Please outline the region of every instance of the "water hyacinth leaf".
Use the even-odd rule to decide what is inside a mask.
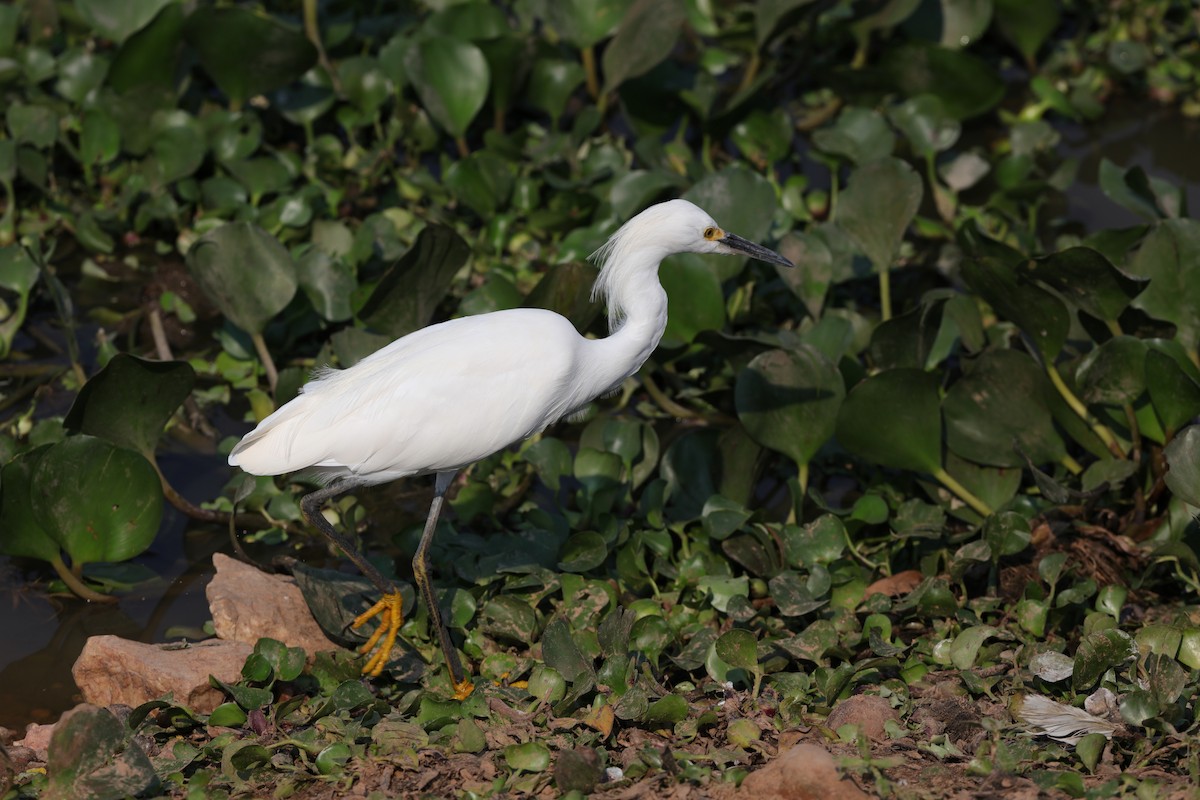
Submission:
[[[81,388],[63,423],[67,430],[96,436],[140,453],[148,459],[152,457],[167,422],[188,396],[195,384],[195,371],[188,363],[180,361],[150,361],[120,352]]]
[[[48,446],[44,446],[22,454],[5,464],[0,472],[0,486],[3,490],[0,494],[0,552],[10,556],[33,558],[48,562],[59,560],[61,551],[57,542],[39,523],[33,511],[31,496],[31,476],[38,460]]]
[[[320,249],[312,248],[303,253],[295,263],[298,284],[321,317],[329,322],[338,322],[350,319],[353,314],[351,298],[358,284],[352,266],[342,259],[333,257]]]
[[[1054,651],[1042,651],[1033,656],[1030,660],[1029,667],[1031,672],[1038,677],[1049,682],[1055,682],[1067,679],[1073,674],[1074,666],[1074,660],[1068,656]]]
[[[535,740],[521,744],[508,745],[504,749],[504,758],[509,767],[514,770],[539,773],[544,771],[550,766],[550,749],[544,744]]]
[[[482,217],[487,218],[504,208],[512,191],[515,169],[512,163],[491,151],[480,150],[456,162],[444,174],[444,183],[458,199]]]
[[[79,435],[70,437],[48,448],[35,465],[30,479],[32,508],[39,525],[51,535],[69,555],[73,565],[123,561],[142,553],[153,541],[161,522],[163,497],[157,472],[142,455],[93,436]]]
[[[681,32],[685,15],[684,4],[681,0],[635,0],[623,16],[615,35],[604,51],[602,66],[605,93],[613,91],[627,79],[643,75],[669,56]]]
[[[173,4],[173,0],[130,0],[126,2],[115,3],[104,0],[78,0],[75,7],[83,21],[97,33],[117,44],[124,42],[127,38],[144,27],[165,7]]]
[[[1131,336],[1123,335],[1114,337],[1088,353],[1080,363],[1076,375],[1080,397],[1085,401],[1095,403],[1124,404],[1134,402],[1145,389],[1145,365],[1148,348],[1142,340]]]
[[[1187,366],[1195,367],[1184,355],[1185,365],[1158,348],[1151,347],[1146,354],[1145,367],[1146,386],[1155,409],[1163,425],[1168,431],[1173,432],[1200,414],[1200,382],[1188,372]]]
[[[882,466],[932,473],[941,469],[941,417],[937,376],[917,369],[895,369],[866,378],[850,391],[843,402],[836,425],[836,438],[847,450]]]
[[[760,0],[754,4],[755,14],[755,30],[757,43],[760,47],[764,44],[778,31],[785,29],[794,16],[805,6],[811,4],[815,0]]]
[[[1061,12],[1058,2],[1030,4],[1024,0],[993,0],[995,24],[1000,34],[1012,44],[1024,58],[1027,65],[1034,65],[1037,52],[1053,31],[1058,27]]]
[[[608,553],[607,543],[602,535],[593,531],[582,531],[571,536],[564,544],[560,554],[558,568],[567,572],[585,572],[598,566],[606,560]]]
[[[1025,517],[1015,512],[1002,512],[989,517],[985,522],[983,529],[983,537],[989,546],[994,561],[1002,557],[1019,553],[1027,547],[1031,538],[1029,522]]]
[[[586,330],[601,312],[601,305],[591,300],[591,289],[599,271],[589,263],[573,262],[556,266],[547,272],[524,299],[523,306],[547,309],[556,312],[570,320],[579,330]]]
[[[1098,181],[1103,192],[1114,202],[1132,212],[1150,221],[1157,221],[1168,216],[1179,216],[1179,213],[1169,214],[1165,213],[1164,205],[1178,206],[1180,201],[1168,197],[1166,204],[1156,189],[1162,187],[1167,195],[1172,191],[1161,184],[1156,185],[1140,165],[1124,169],[1104,157],[1099,166]]]
[[[924,369],[927,365],[942,328],[943,314],[946,304],[944,298],[925,298],[920,306],[908,312],[880,322],[871,333],[871,340],[867,352],[871,362],[876,367],[882,369],[905,367]]]
[[[724,326],[726,315],[724,294],[718,277],[702,257],[690,254],[673,256],[662,263],[659,270],[659,277],[668,298],[668,322],[662,341],[664,347],[678,347],[692,342],[699,333],[709,330],[719,330]]]
[[[140,795],[153,787],[158,780],[152,764],[140,745],[131,739],[124,725],[109,710],[85,703],[66,713],[55,726],[48,747],[45,797],[55,800],[84,797],[100,800],[113,800]]]
[[[721,635],[716,641],[715,646],[717,656],[728,665],[750,671],[756,670],[758,666],[757,643],[753,634],[748,630],[741,628],[735,628]]]
[[[184,24],[184,36],[196,52],[202,66],[235,105],[241,105],[252,97],[272,91],[293,82],[317,63],[317,50],[303,33],[283,25],[275,19],[240,7],[216,7],[201,5],[188,16]]]
[[[923,194],[922,180],[907,163],[894,158],[885,158],[861,166],[852,173],[849,185],[839,200],[837,222],[871,261],[877,271],[887,270],[891,265],[907,227],[915,215]]]
[[[490,71],[485,57],[476,45],[456,38],[436,36],[421,41],[408,51],[405,63],[411,80],[425,109],[436,122],[454,137],[462,137],[486,100],[490,85]]]
[[[983,625],[978,625],[966,629],[957,635],[950,646],[950,654],[951,662],[957,669],[964,670],[970,669],[975,664],[978,653],[984,641],[997,633],[997,629],[991,626]]]
[[[84,114],[81,127],[79,153],[82,164],[89,166],[106,164],[114,160],[120,152],[120,128],[111,116],[100,110],[90,110]]]
[[[557,671],[570,683],[576,683],[595,674],[591,660],[585,657],[574,639],[568,624],[563,617],[557,616],[546,625],[541,638],[543,657],[547,666]]]
[[[1190,349],[1195,353],[1195,343],[1200,336],[1200,222],[1188,219],[1164,220],[1153,228],[1129,263],[1128,270],[1132,275],[1150,279],[1149,285],[1133,302],[1134,306],[1156,318],[1168,321],[1177,326],[1177,340],[1194,343]]]
[[[25,321],[29,303],[29,295],[39,276],[40,272],[38,267],[24,247],[17,245],[8,245],[0,248],[0,288],[16,294],[15,304],[11,298],[5,298],[6,312],[7,316],[0,323],[0,359],[6,358],[11,350],[12,343]]]
[[[569,98],[585,79],[585,72],[577,62],[550,58],[539,58],[533,63],[526,91],[527,98],[532,105],[548,114],[556,122],[563,114]]]
[[[1077,691],[1090,690],[1107,670],[1119,666],[1137,655],[1137,647],[1130,635],[1115,629],[1109,629],[1084,636],[1076,651],[1072,686]]]
[[[235,222],[218,227],[199,238],[187,253],[187,265],[197,282],[222,313],[239,328],[250,333],[260,333],[271,319],[290,303],[298,285],[295,265],[288,251],[269,233],[250,222]]]
[[[689,710],[688,702],[683,696],[675,694],[669,694],[650,704],[642,716],[641,721],[653,725],[673,725],[687,718]]]
[[[632,0],[565,0],[547,4],[549,22],[560,35],[578,49],[582,49],[593,46],[611,34],[625,15],[632,4]]]
[[[743,526],[751,518],[751,513],[740,504],[719,495],[714,495],[705,503],[702,515],[702,523],[707,535],[716,540],[723,540]]]
[[[968,364],[966,374],[948,389],[942,402],[947,446],[961,457],[983,464],[1001,467],[1022,467],[1025,463],[1022,453],[1036,464],[1058,462],[1066,453],[1065,444],[1055,427],[1046,398],[1051,388],[1045,375],[1031,357],[1021,351],[1000,349],[986,351]]]
[[[895,143],[895,136],[882,115],[872,109],[851,106],[844,109],[832,125],[818,129],[812,136],[813,145],[823,152],[845,159],[856,165],[861,165],[891,156]]]
[[[1013,262],[997,258],[993,255],[981,255],[963,260],[962,267],[963,277],[971,288],[978,292],[1000,317],[1014,323],[1033,340],[1044,359],[1053,360],[1061,350],[1070,328],[1070,314],[1062,300],[1042,288],[1020,279]]]
[[[920,95],[911,98],[889,109],[888,116],[891,121],[905,136],[916,153],[922,156],[927,157],[948,149],[954,145],[961,133],[961,123],[947,114],[941,101],[935,95]]]
[[[838,411],[845,396],[844,382],[836,366],[810,345],[801,345],[792,351],[774,350],[759,354],[738,374],[735,397],[739,418],[752,437],[761,444],[789,456],[798,464],[807,464],[834,432]]]
[[[1173,438],[1164,451],[1169,468],[1165,479],[1167,485],[1176,496],[1193,506],[1200,506],[1200,426],[1192,425]]]
[[[1004,96],[1005,85],[1002,79],[988,63],[968,53],[924,43],[908,42],[886,52],[878,65],[878,73],[908,97],[928,94],[936,96],[949,116],[954,119],[963,120],[985,113],[997,105]]]
[[[430,224],[423,229],[412,247],[384,275],[360,312],[360,317],[373,329],[396,338],[423,327],[429,323],[437,307],[448,291],[454,276],[465,263],[470,251],[469,247],[453,229],[439,224]]]
[[[176,2],[167,2],[150,22],[124,41],[117,50],[108,71],[107,84],[120,94],[136,89],[152,92],[157,89],[167,92],[176,80],[176,68],[183,46],[184,5]]]
[[[1088,247],[1072,247],[1049,255],[1023,262],[1021,267],[1030,277],[1051,287],[1066,299],[1093,316],[1106,321],[1116,321],[1132,300],[1146,288],[1147,280],[1130,277],[1115,267],[1104,255]]]

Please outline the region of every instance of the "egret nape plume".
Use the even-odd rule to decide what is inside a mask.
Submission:
[[[262,421],[233,448],[228,463],[256,476],[304,471],[324,485],[301,500],[303,516],[344,552],[382,594],[380,601],[353,621],[356,628],[378,615],[381,624],[361,650],[371,654],[363,672],[376,676],[382,673],[402,622],[402,595],[320,513],[325,502],[351,489],[416,475],[435,475],[434,497],[412,565],[415,582],[426,603],[458,697],[465,697],[473,689],[440,616],[429,578],[428,551],[449,485],[459,470],[541,430],[618,387],[641,367],[657,346],[667,325],[667,297],[657,275],[661,260],[676,253],[743,255],[791,268],[792,263],[775,252],[723,230],[704,210],[679,198],[651,206],[624,224],[592,257],[600,269],[592,294],[607,305],[610,334],[601,340],[582,337],[567,319],[546,309],[513,309],[448,320],[402,337],[347,369],[323,369],[290,401]]]

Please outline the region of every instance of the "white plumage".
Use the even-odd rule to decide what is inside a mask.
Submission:
[[[667,297],[656,275],[661,259],[678,252],[741,254],[792,267],[790,262],[773,252],[722,230],[708,214],[688,201],[673,200],[650,207],[623,225],[593,257],[601,267],[592,295],[607,304],[611,333],[604,339],[583,338],[568,320],[550,311],[534,309],[506,310],[439,323],[405,336],[345,370],[324,370],[302,389],[301,394],[265,419],[233,448],[228,463],[256,475],[275,475],[305,470],[329,484],[301,502],[306,518],[345,551],[393,603],[396,589],[338,535],[318,511],[322,502],[356,485],[377,484],[412,475],[436,473],[435,497],[413,565],[417,582],[428,602],[458,692],[470,691],[440,620],[425,574],[427,551],[446,489],[456,471],[515,442],[521,441],[616,387],[639,369],[661,340],[667,321]],[[399,624],[399,611],[378,608],[390,630],[382,655],[385,659]],[[377,675],[385,662],[379,657],[367,665]]]

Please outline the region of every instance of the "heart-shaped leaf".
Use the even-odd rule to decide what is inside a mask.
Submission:
[[[1131,336],[1115,336],[1088,353],[1080,362],[1076,375],[1080,397],[1088,402],[1096,403],[1119,404],[1133,403],[1145,390],[1145,366],[1148,348],[1142,340]]]
[[[1013,263],[988,255],[965,259],[962,265],[963,277],[972,288],[989,303],[999,316],[1014,323],[1031,338],[1044,358],[1052,361],[1062,348],[1070,326],[1070,314],[1062,300],[1042,288],[1021,280]]]
[[[851,390],[846,397],[838,417],[836,428],[837,439],[847,450],[883,466],[932,473],[941,470],[941,416],[937,376],[917,369],[894,369],[866,378]]]
[[[579,49],[593,46],[611,34],[632,4],[632,0],[562,0],[547,4],[549,22],[563,38]]]
[[[985,113],[999,103],[1004,96],[1005,84],[992,65],[978,57],[959,50],[953,50],[915,41],[911,41],[887,51],[879,62],[878,73],[906,96],[913,97],[929,93],[939,98],[947,114],[956,119],[962,120]]]
[[[812,138],[813,144],[820,150],[831,155],[841,157],[858,166],[891,156],[895,145],[895,136],[884,117],[875,110],[850,105],[842,111],[833,125],[821,128],[814,132]]]
[[[1065,444],[1055,428],[1046,397],[1051,388],[1045,375],[1031,357],[1017,350],[1000,349],[986,351],[969,364],[966,374],[949,388],[942,403],[948,448],[962,457],[979,463],[1002,467],[1019,467],[1025,464],[1022,453],[1034,463],[1058,462],[1066,453]]]
[[[142,553],[153,541],[161,522],[163,497],[158,476],[151,464],[138,453],[92,436],[79,435],[70,437],[48,448],[35,465],[30,480],[32,509],[38,522],[70,556],[73,565],[123,561]]]
[[[622,17],[617,33],[605,49],[602,61],[605,93],[613,91],[626,80],[644,74],[669,56],[681,32],[685,14],[684,3],[679,0],[636,0]]]
[[[190,393],[195,383],[195,372],[189,364],[179,361],[157,362],[122,353],[113,357],[106,366],[82,387],[64,421],[67,431],[91,434],[135,451],[150,459],[167,422]]]
[[[807,464],[826,441],[833,435],[839,408],[845,395],[844,381],[836,366],[811,345],[801,345],[792,351],[774,350],[757,355],[738,375],[735,397],[739,417],[752,437],[761,444],[789,456],[798,464]]]
[[[915,215],[923,195],[922,180],[907,163],[894,158],[885,158],[861,166],[852,173],[849,185],[838,202],[837,222],[871,261],[877,271],[887,270],[891,265],[907,227]]]
[[[1118,269],[1101,253],[1086,247],[1072,247],[1044,257],[1023,262],[1021,268],[1031,277],[1053,288],[1066,299],[1093,316],[1106,321],[1115,321],[1135,297],[1145,289],[1148,281],[1130,277]]]
[[[129,36],[142,28],[154,18],[162,8],[173,3],[173,0],[128,0],[116,3],[105,0],[77,0],[75,7],[79,15],[94,31],[118,44],[126,40]]]
[[[1181,499],[1194,506],[1200,506],[1200,426],[1193,425],[1185,429],[1170,442],[1164,452],[1170,468],[1166,476],[1166,484]]]
[[[1192,419],[1200,414],[1200,382],[1194,374],[1196,367],[1176,341],[1168,340],[1169,344],[1177,347],[1182,356],[1182,363],[1163,350],[1152,346],[1146,354],[1145,369],[1146,386],[1155,409],[1166,431],[1175,431]]]
[[[240,105],[253,97],[287,85],[308,71],[317,61],[317,50],[303,33],[282,24],[275,18],[236,6],[217,7],[200,4],[187,18],[184,24],[184,36],[196,51],[202,66],[235,105]]]
[[[1150,279],[1150,283],[1132,304],[1153,316],[1174,323],[1178,327],[1177,337],[1180,341],[1192,343],[1192,353],[1200,333],[1200,222],[1189,219],[1164,220],[1152,230],[1130,262],[1128,270],[1131,274]]]
[[[445,36],[436,36],[423,40],[409,50],[405,59],[409,75],[425,109],[435,121],[455,137],[462,137],[488,97],[490,82],[490,73],[486,59],[480,49],[472,43]]]
[[[33,511],[31,496],[31,477],[37,462],[48,446],[44,446],[22,454],[4,465],[0,477],[0,485],[4,489],[0,495],[0,552],[12,556],[33,558],[48,562],[59,559],[61,551],[59,545],[41,525]]]
[[[431,224],[422,230],[412,248],[386,272],[359,313],[360,317],[372,328],[397,338],[423,327],[429,323],[437,306],[446,295],[454,276],[466,261],[470,253],[469,245],[452,229],[443,225]]]
[[[248,333],[260,333],[271,319],[291,302],[298,285],[295,265],[289,253],[275,238],[259,227],[249,222],[235,222],[218,227],[199,238],[187,253],[187,266],[204,291],[230,321]]]

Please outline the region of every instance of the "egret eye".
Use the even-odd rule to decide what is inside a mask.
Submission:
[[[704,230],[703,235],[705,239],[709,240],[713,240],[719,237],[720,230],[714,227],[709,227]]]

